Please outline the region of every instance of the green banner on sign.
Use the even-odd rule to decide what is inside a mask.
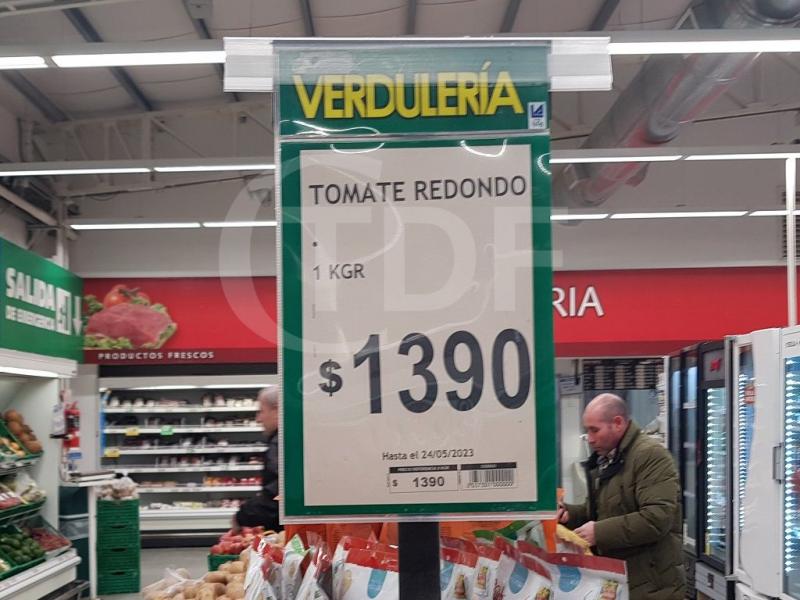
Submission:
[[[480,45],[461,45],[382,47],[359,46],[343,49],[335,46],[298,49],[282,46],[278,55],[280,118],[280,135],[357,136],[402,133],[477,131],[546,130],[548,126],[547,93],[547,46],[525,44],[496,46]]]
[[[48,260],[0,238],[0,263],[5,280],[5,291],[0,300],[0,309],[2,316],[0,323],[0,347],[20,351],[81,361],[83,357],[81,304],[83,285],[79,277]]]

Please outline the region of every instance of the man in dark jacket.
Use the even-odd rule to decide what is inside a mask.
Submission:
[[[267,447],[265,451],[262,478],[262,491],[256,496],[246,501],[239,509],[234,518],[234,527],[249,527],[262,526],[269,530],[279,530],[279,512],[276,498],[279,492],[279,486],[278,481],[279,471],[278,422],[278,386],[268,386],[261,390],[258,396],[259,410],[256,419],[264,429]]]
[[[647,437],[629,417],[625,401],[612,394],[601,394],[590,402],[583,415],[583,423],[593,453],[584,465],[587,473],[588,497],[584,505],[566,505],[559,508],[559,520],[589,543],[599,555],[625,560],[627,564],[631,600],[684,600],[685,582],[681,541],[681,509],[678,477],[672,457],[658,442]]]

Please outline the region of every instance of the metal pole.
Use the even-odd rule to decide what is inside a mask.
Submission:
[[[796,158],[788,158],[785,163],[786,193],[786,206],[787,210],[786,227],[787,277],[788,317],[788,326],[795,326],[797,322],[796,243],[795,217],[796,195]]]
[[[399,541],[399,600],[439,600],[441,596],[440,587],[440,559],[439,524],[435,522],[409,522],[398,525]]]

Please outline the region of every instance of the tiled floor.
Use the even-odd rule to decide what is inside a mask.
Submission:
[[[142,549],[141,564],[142,588],[163,578],[165,568],[186,568],[190,573],[192,577],[199,578],[207,572],[207,562],[208,548],[150,549]],[[142,594],[120,594],[118,595],[102,595],[103,600],[141,600]]]

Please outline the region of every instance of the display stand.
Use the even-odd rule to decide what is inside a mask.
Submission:
[[[439,524],[435,522],[407,522],[398,524],[399,544],[399,600],[438,600],[440,596],[440,553]]]
[[[89,552],[89,599],[94,600],[97,596],[97,558],[96,554],[97,536],[97,498],[96,489],[114,479],[113,476],[106,479],[96,479],[88,481],[81,481],[79,480],[63,483],[63,487],[74,487],[87,488],[88,496],[88,512]]]

